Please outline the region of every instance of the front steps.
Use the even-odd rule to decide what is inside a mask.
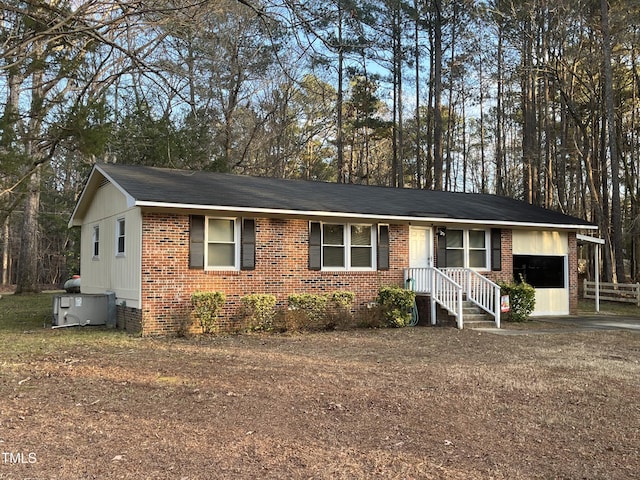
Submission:
[[[496,328],[495,320],[492,316],[470,301],[466,300],[463,303],[463,328],[475,329]]]

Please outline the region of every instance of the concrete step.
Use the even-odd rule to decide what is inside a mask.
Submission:
[[[496,328],[495,322],[492,316],[472,302],[464,300],[463,303],[463,320],[465,328],[475,329],[476,328]]]
[[[464,319],[464,329],[495,329],[496,327],[495,321],[491,320],[472,320]]]

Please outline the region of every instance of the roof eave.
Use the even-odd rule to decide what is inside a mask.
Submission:
[[[217,205],[189,204],[149,201],[140,201],[135,201],[134,206],[145,208],[175,209],[220,212],[234,212],[251,214],[325,218],[350,218],[388,222],[419,222],[436,224],[440,225],[447,224],[490,225],[508,227],[535,228],[569,230],[597,230],[598,226],[587,224],[565,224],[530,222],[503,221],[488,219],[483,220],[459,218],[400,215],[382,215],[345,212],[297,210]]]

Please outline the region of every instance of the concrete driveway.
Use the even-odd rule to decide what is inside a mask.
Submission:
[[[539,318],[540,321],[582,330],[622,330],[631,331],[636,333],[640,333],[640,318],[636,317],[629,317],[614,315],[587,315],[567,317],[559,317]]]
[[[504,322],[501,329],[476,329],[484,332],[506,335],[561,334],[573,332],[594,331],[626,331],[640,334],[640,317],[631,317],[600,314],[602,315],[586,315],[563,317],[535,317],[531,319],[541,326],[538,328],[534,327],[523,329],[511,329],[509,322]],[[549,324],[549,328],[545,328],[544,323]]]

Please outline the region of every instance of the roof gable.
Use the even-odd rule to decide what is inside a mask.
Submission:
[[[127,198],[129,206],[206,209],[223,209],[244,212],[320,216],[352,216],[365,218],[409,221],[416,220],[449,223],[488,223],[498,225],[520,225],[576,229],[580,228],[595,229],[595,226],[584,220],[535,206],[510,198],[493,195],[384,187],[243,176],[214,172],[181,170],[114,164],[96,164],[91,174],[70,221],[70,226],[80,224],[85,202],[89,202],[91,195],[87,194],[88,189],[94,189],[100,180],[105,179],[115,184]]]

